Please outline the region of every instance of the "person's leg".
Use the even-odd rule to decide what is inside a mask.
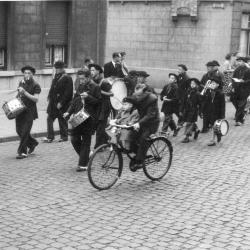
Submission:
[[[81,145],[82,142],[81,135],[71,135],[71,143],[74,149],[78,155],[80,155]]]
[[[169,124],[171,120],[171,115],[169,114],[165,114],[165,118],[164,119],[162,128],[162,132],[167,132],[169,125]]]
[[[90,148],[91,142],[91,135],[92,137],[91,133],[85,132],[82,136],[82,140],[81,145],[79,159],[79,166],[87,166],[87,165],[89,161]]]
[[[18,149],[18,154],[21,155],[22,153],[27,154],[27,148],[29,140],[30,133],[33,123],[33,118],[31,114],[27,111],[18,116],[16,120],[17,131],[18,131],[20,138],[20,143]]]
[[[54,140],[54,132],[53,123],[55,119],[53,118],[49,115],[48,114],[47,121],[47,134],[48,132],[47,138],[51,140]]]
[[[184,135],[185,133],[185,138],[181,141],[184,143],[185,143],[189,142],[189,138],[192,134],[193,127],[193,123],[189,122],[186,122],[185,130]]]
[[[236,123],[241,122],[239,123],[244,123],[245,112],[245,108],[247,103],[247,100],[246,99],[242,99],[238,101],[238,106],[237,104],[238,108],[237,106],[236,117],[235,117],[236,119]]]
[[[96,133],[96,143],[94,148],[96,148],[103,144],[107,143],[109,139],[109,137],[105,130],[107,125],[107,120],[103,120],[99,121],[97,126]]]
[[[60,138],[65,141],[68,140],[68,125],[67,120],[63,118],[61,114],[58,117],[59,126],[60,132]]]
[[[203,124],[202,133],[205,133],[209,131],[209,118],[208,114],[203,114]]]

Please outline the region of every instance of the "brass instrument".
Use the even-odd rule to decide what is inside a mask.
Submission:
[[[204,95],[206,92],[209,87],[210,89],[210,85],[212,81],[210,80],[208,80],[205,85],[203,90],[201,91],[201,95]]]

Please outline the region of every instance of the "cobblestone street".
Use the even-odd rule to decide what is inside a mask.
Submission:
[[[109,190],[100,192],[90,186],[86,173],[77,173],[75,169],[77,165],[77,157],[70,143],[64,143],[40,144],[33,156],[18,162],[15,158],[17,142],[0,143],[0,189],[0,250],[31,249],[104,249],[108,250],[117,249],[165,249],[176,250],[193,249],[250,250],[250,191],[250,157],[249,153],[250,141],[250,117],[247,118],[246,123],[243,127],[234,127],[232,117],[228,118],[231,126],[228,136],[224,137],[220,145],[211,148],[206,145],[210,138],[211,134],[201,135],[197,142],[192,142],[185,144],[180,143],[183,131],[175,140],[170,136],[174,149],[173,163],[169,172],[161,182],[152,182],[148,180],[141,170],[135,173],[130,172],[127,167],[129,163],[126,159],[123,175],[116,185]]]

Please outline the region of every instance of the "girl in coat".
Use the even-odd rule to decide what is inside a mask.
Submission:
[[[198,90],[200,83],[198,79],[194,78],[193,78],[189,80],[190,86],[185,96],[182,109],[180,110],[183,110],[183,118],[184,122],[186,122],[185,130],[184,135],[185,133],[185,137],[182,141],[182,143],[188,143],[189,141],[189,137],[192,136],[193,131],[194,133],[194,137],[195,141],[197,139],[200,132],[196,123],[197,121],[200,105],[200,97],[201,99],[200,93]]]

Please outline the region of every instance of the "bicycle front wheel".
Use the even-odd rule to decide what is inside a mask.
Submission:
[[[94,152],[89,161],[88,168],[88,177],[90,182],[93,187],[99,190],[103,190],[108,189],[114,185],[117,181],[120,176],[121,176],[123,164],[122,157],[121,153],[117,150],[117,147],[113,144],[104,144],[100,146],[94,151]]]
[[[155,138],[150,140],[145,160],[145,164],[143,169],[145,174],[149,179],[154,180],[159,180],[164,177],[167,173],[170,167],[172,162],[172,158],[173,150],[171,142],[166,138],[164,137],[157,137]]]

